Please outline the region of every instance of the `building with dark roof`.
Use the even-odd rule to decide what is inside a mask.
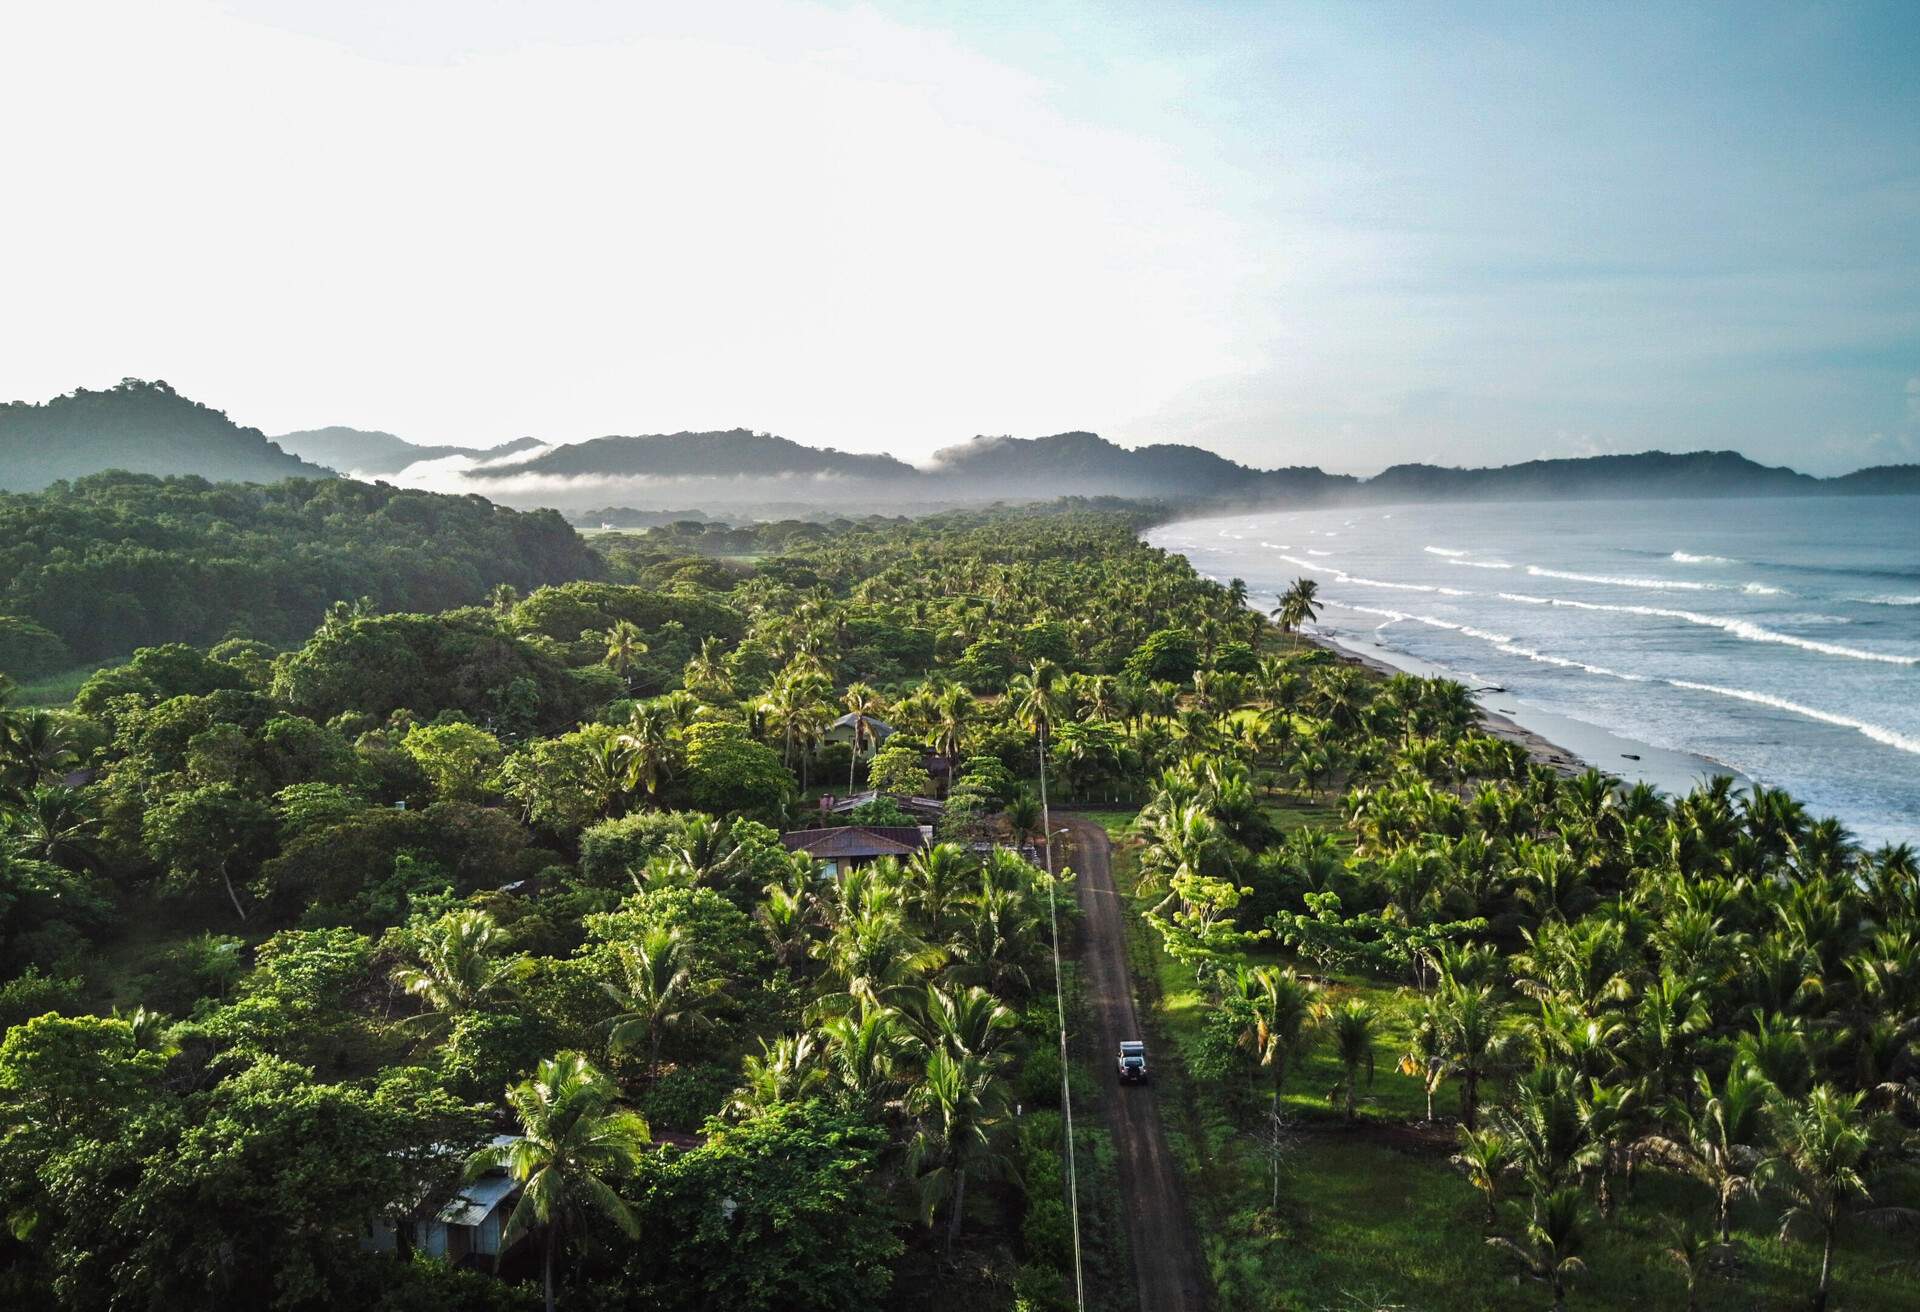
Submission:
[[[804,852],[824,865],[829,876],[836,877],[843,871],[887,856],[904,860],[933,844],[932,826],[842,826],[791,831],[782,835],[781,842],[790,851]]]

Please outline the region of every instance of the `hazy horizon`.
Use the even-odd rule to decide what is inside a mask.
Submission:
[[[907,4],[734,4],[658,13],[594,4],[182,2],[18,9],[0,22],[0,107],[31,128],[7,152],[26,199],[0,220],[17,260],[0,345],[0,394],[31,401],[132,376],[157,378],[270,434],[340,425],[459,446],[739,427],[918,463],[974,434],[1094,431],[1122,445],[1193,443],[1257,468],[1303,464],[1363,475],[1406,460],[1473,466],[1617,451],[1726,449],[1820,475],[1920,458],[1920,91],[1908,74],[1920,10],[1896,5],[1708,11],[1293,7],[976,7],[949,17]]]

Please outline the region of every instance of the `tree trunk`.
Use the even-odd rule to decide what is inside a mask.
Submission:
[[[1461,1102],[1462,1110],[1462,1122],[1468,1130],[1476,1129],[1478,1076],[1470,1071],[1463,1077]]]
[[[239,918],[243,923],[247,920],[247,916],[229,876],[226,863],[224,860],[220,867],[220,874],[226,891]]]
[[[549,1223],[544,1247],[543,1264],[543,1275],[545,1312],[555,1312],[554,1262],[556,1239],[556,1228]]]
[[[945,1252],[950,1256],[961,1231],[966,1183],[966,1173],[964,1169],[956,1172],[955,1190],[945,1240]]]
[[[1813,1312],[1824,1312],[1828,1300],[1831,1262],[1835,1236],[1835,1228],[1831,1224],[1825,1230],[1822,1259],[1818,1286],[1812,1302]]]
[[[1270,1108],[1269,1132],[1272,1140],[1269,1146],[1272,1169],[1272,1195],[1270,1210],[1277,1215],[1280,1172],[1280,1146],[1279,1142],[1280,1126],[1279,1099],[1280,1093],[1278,1080],[1275,1081]]]

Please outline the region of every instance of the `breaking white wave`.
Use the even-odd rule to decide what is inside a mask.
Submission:
[[[1614,678],[1632,682],[1650,682],[1648,676],[1619,671],[1607,667],[1562,657],[1555,656],[1515,644],[1497,644],[1497,650],[1530,660],[1559,667],[1579,669],[1600,676]]]
[[[1470,591],[1431,585],[1383,581],[1357,576],[1342,574],[1339,581],[1356,585],[1393,590],[1412,591],[1458,597],[1474,595]]]
[[[1783,595],[1786,590],[1780,587],[1766,585],[1756,582],[1747,582],[1742,588],[1743,592],[1753,595]]]
[[[1847,716],[1821,710],[1769,694],[1669,678],[1666,683],[1677,688],[1699,691],[1771,707],[1837,726],[1852,729],[1875,741],[1908,753],[1920,754],[1920,742],[1889,729]]]
[[[1695,591],[1714,590],[1712,585],[1701,582],[1665,580],[1652,578],[1597,575],[1555,570],[1529,564],[1526,568],[1528,575],[1564,580],[1641,589],[1662,590],[1675,589]]]
[[[1337,606],[1362,613],[1385,617],[1393,622],[1414,622],[1459,633],[1496,644],[1510,643],[1514,640],[1511,635],[1498,634],[1455,622],[1433,617],[1392,610],[1356,605],[1349,603],[1333,602]]]
[[[1446,562],[1453,565],[1489,569],[1508,570],[1514,567],[1509,563],[1497,561],[1479,561],[1452,559]]]
[[[1885,606],[1913,606],[1920,605],[1920,595],[1900,595],[1885,594],[1854,597],[1846,599],[1866,604]]]
[[[1466,551],[1432,546],[1426,546],[1422,549],[1427,553],[1448,557],[1463,557],[1471,553]]]
[[[1906,666],[1920,665],[1920,657],[1878,652],[1781,633],[1745,620],[1690,611],[1658,607],[1600,604],[1555,598],[1539,598],[1518,594],[1500,593],[1501,598],[1514,601],[1602,612],[1623,613],[1680,620],[1688,623],[1720,629],[1744,640],[1787,645],[1827,655]]]
[[[1668,557],[1677,563],[1692,564],[1725,565],[1740,563],[1732,558],[1707,554],[1694,554],[1676,550]]]
[[[1330,556],[1335,553],[1308,548],[1307,550],[1309,555],[1323,557]]]
[[[1263,547],[1271,550],[1284,551],[1291,549],[1289,544],[1277,544],[1263,540],[1259,543]]]
[[[1603,666],[1552,655],[1518,644],[1514,637],[1439,618],[1401,611],[1333,601],[1331,605],[1361,613],[1382,617],[1386,623],[1412,622],[1451,631],[1489,643],[1498,651],[1528,660],[1564,668],[1578,669],[1600,676],[1635,682],[1650,682],[1646,676],[1623,672]]]

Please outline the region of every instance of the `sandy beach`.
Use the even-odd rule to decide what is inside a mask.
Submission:
[[[1504,689],[1473,689],[1483,729],[1491,735],[1520,746],[1534,762],[1571,777],[1591,767],[1630,781],[1643,780],[1670,794],[1685,793],[1699,780],[1722,774],[1747,782],[1735,769],[1702,756],[1655,747],[1537,707],[1488,705],[1488,698],[1504,699]],[[1300,636],[1345,661],[1384,676],[1406,673],[1427,677],[1458,677],[1452,672],[1412,656],[1328,632],[1303,632]]]

